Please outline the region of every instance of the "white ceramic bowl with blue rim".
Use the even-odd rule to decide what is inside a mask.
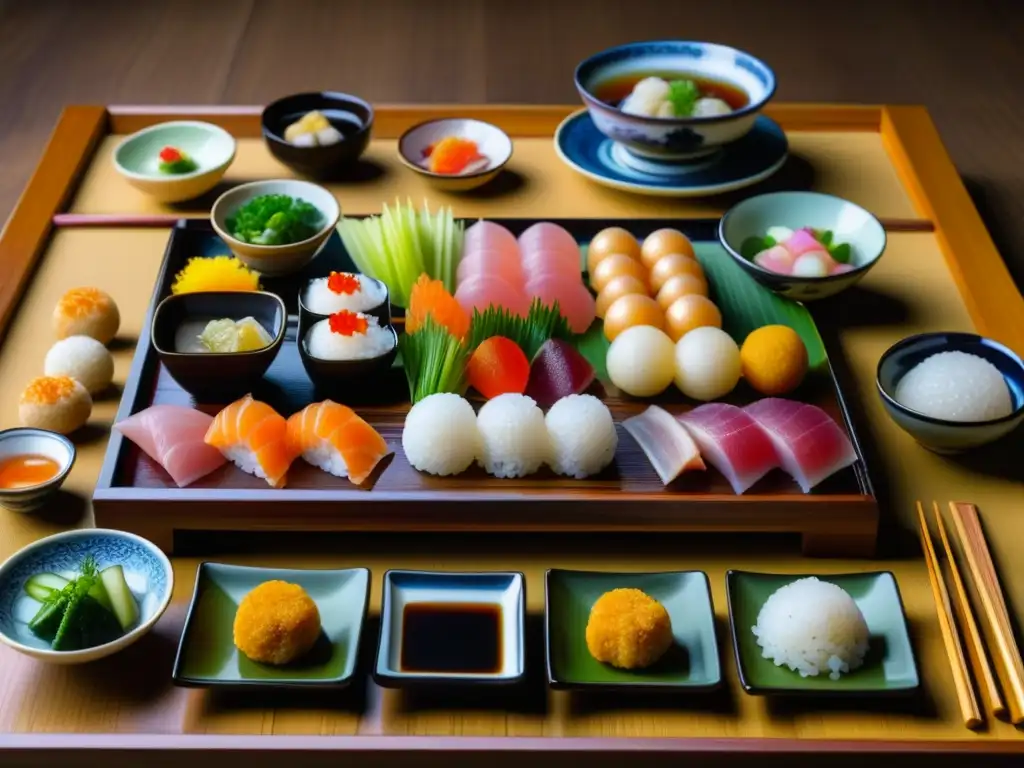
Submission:
[[[835,196],[809,191],[770,192],[743,200],[728,210],[719,223],[719,240],[734,261],[750,276],[775,293],[797,301],[810,301],[830,297],[849,288],[861,280],[878,261],[884,252],[887,240],[884,228],[876,217],[859,205]],[[749,237],[763,237],[770,226],[784,227],[794,230],[806,227],[832,231],[834,243],[847,243],[851,246],[850,271],[823,277],[800,277],[781,274],[762,267],[742,254],[742,245]]]
[[[59,490],[72,468],[76,457],[75,445],[67,438],[55,432],[34,428],[15,428],[0,431],[0,463],[18,456],[31,455],[42,456],[54,461],[59,469],[55,476],[40,484],[19,488],[0,488],[0,505],[12,511],[26,513],[40,508]]]
[[[995,441],[1013,431],[1024,419],[1024,361],[1009,348],[993,340],[976,334],[957,332],[935,332],[911,336],[896,343],[881,356],[876,373],[876,383],[884,407],[894,422],[925,447],[937,453],[954,454]],[[948,351],[959,351],[981,357],[994,365],[1003,376],[1009,390],[1013,411],[1005,417],[983,421],[954,421],[937,418],[907,408],[896,399],[897,386],[905,374],[931,355]]]
[[[604,50],[582,61],[575,70],[576,87],[598,129],[607,136],[639,155],[662,159],[685,161],[704,156],[743,136],[753,127],[755,119],[776,91],[776,75],[764,62],[747,53],[725,45],[691,41],[652,41],[625,44]],[[601,84],[611,80],[632,75],[646,76],[652,73],[677,73],[681,79],[690,76],[728,83],[746,94],[748,104],[725,115],[679,118],[653,117],[629,114],[597,97]]]
[[[134,534],[111,529],[79,529],[52,535],[27,546],[10,557],[0,567],[0,641],[18,651],[43,662],[65,665],[86,663],[109,656],[126,648],[150,631],[169,605],[174,585],[173,569],[167,556],[154,544]],[[25,582],[34,575],[47,572],[70,577],[76,573],[83,559],[91,553],[100,569],[120,564],[139,610],[139,618],[134,627],[114,641],[94,647],[71,651],[53,651],[48,642],[37,637],[28,629],[28,622],[41,605],[24,591]]]

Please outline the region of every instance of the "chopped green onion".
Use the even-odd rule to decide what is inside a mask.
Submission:
[[[410,400],[414,404],[432,394],[447,392],[463,395],[467,389],[466,370],[470,354],[468,347],[457,339],[444,327],[436,323],[432,316],[428,315],[423,325],[412,334],[403,334],[398,338],[410,394]]]

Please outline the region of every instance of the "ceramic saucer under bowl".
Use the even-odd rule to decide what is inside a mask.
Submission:
[[[570,167],[593,181],[619,190],[666,197],[685,197],[721,194],[750,186],[766,179],[781,168],[788,156],[788,142],[782,129],[770,118],[759,116],[749,133],[710,156],[688,163],[658,161],[636,155],[601,133],[586,110],[581,110],[567,117],[555,132],[555,149],[561,159]]]

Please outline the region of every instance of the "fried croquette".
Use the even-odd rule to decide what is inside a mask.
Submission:
[[[278,580],[271,580],[258,585],[243,598],[236,613],[233,630],[234,642],[238,650],[254,661],[275,665],[288,664],[308,652],[314,645],[322,628],[318,607],[301,586]]]
[[[651,666],[663,656],[673,643],[671,620],[665,608],[657,601],[638,589],[620,588],[603,594],[593,605],[586,629],[586,640],[589,652],[598,661],[623,669],[639,669]]]

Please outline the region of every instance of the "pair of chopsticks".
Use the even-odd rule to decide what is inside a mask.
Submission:
[[[949,502],[949,509],[972,579],[980,597],[983,617],[989,630],[989,636],[996,650],[992,658],[998,673],[998,684],[955,557],[939,505],[933,501],[933,512],[950,573],[956,599],[956,618],[922,504],[917,501],[921,541],[938,612],[940,627],[950,662],[964,723],[967,728],[977,728],[984,722],[968,669],[957,621],[966,636],[967,655],[970,659],[974,678],[994,716],[1003,717],[1008,709],[1010,721],[1016,725],[1024,722],[1024,667],[1017,647],[1004,598],[976,508],[973,504]]]

